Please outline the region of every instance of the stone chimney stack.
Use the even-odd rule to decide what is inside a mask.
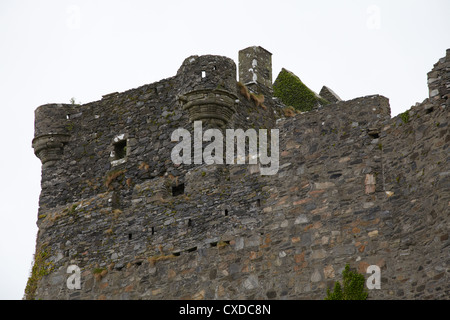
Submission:
[[[239,81],[254,91],[259,91],[254,87],[262,86],[272,91],[272,54],[265,49],[259,46],[253,46],[239,51]]]

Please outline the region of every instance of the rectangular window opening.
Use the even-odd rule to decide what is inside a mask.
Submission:
[[[114,144],[114,159],[117,160],[123,159],[126,157],[127,141],[125,140],[121,140]]]
[[[184,184],[180,184],[177,186],[172,186],[172,196],[178,196],[184,194]]]

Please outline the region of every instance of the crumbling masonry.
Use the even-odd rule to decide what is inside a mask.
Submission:
[[[449,115],[450,99],[450,48],[428,75],[429,98],[391,119],[388,98],[376,95],[342,101],[331,89],[324,87],[319,94],[331,103],[303,113],[286,113],[287,106],[273,96],[271,53],[260,47],[250,47],[239,52],[239,68],[227,57],[209,55],[187,57],[174,77],[123,92],[105,95],[101,100],[81,105],[67,104],[47,104],[35,109],[34,153],[42,162],[42,185],[37,223],[39,228],[36,245],[35,264],[25,291],[28,299],[324,299],[328,287],[340,278],[346,263],[364,275],[369,264],[381,267],[381,289],[369,291],[369,299],[448,299],[450,295],[450,151]],[[204,128],[279,129],[280,166],[276,175],[263,176],[256,164],[190,165],[173,165],[171,134],[177,127],[193,131],[193,121],[203,121]],[[80,267],[81,289],[69,289],[66,283],[70,264]]]

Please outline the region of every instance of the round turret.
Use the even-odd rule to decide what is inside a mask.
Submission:
[[[183,88],[182,93],[178,98],[184,110],[188,110],[190,121],[202,121],[206,127],[213,127],[224,128],[235,112],[235,106],[238,100],[236,85],[236,66],[233,60],[226,57],[209,55],[203,56],[191,56],[184,61],[178,72]]]
[[[44,166],[51,166],[62,157],[64,144],[67,144],[70,138],[68,122],[69,116],[72,112],[73,105],[63,104],[47,104],[37,108],[35,111],[35,136],[32,142],[32,146],[35,154],[41,161]]]

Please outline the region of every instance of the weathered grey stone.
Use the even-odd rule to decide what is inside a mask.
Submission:
[[[243,285],[245,289],[250,290],[257,288],[260,286],[258,279],[255,275],[251,275],[244,281]]]
[[[319,270],[316,269],[311,276],[311,282],[317,282],[321,281],[322,277]]]
[[[316,250],[312,251],[312,259],[322,259],[326,257],[326,251],[322,249],[318,249],[320,250]]]
[[[44,105],[35,112],[35,149],[54,150],[57,157],[44,159],[37,225],[36,257],[44,257],[47,275],[37,280],[37,290],[26,297],[40,299],[317,299],[322,300],[329,285],[338,280],[346,263],[362,273],[370,265],[379,264],[382,274],[382,289],[369,291],[370,299],[447,299],[450,244],[447,229],[449,196],[449,135],[448,130],[450,52],[436,64],[429,76],[429,90],[437,90],[438,94],[411,108],[407,113],[391,118],[388,98],[375,95],[343,101],[308,112],[291,115],[282,111],[286,106],[271,96],[268,54],[261,51],[261,57],[256,56],[257,80],[248,86],[248,94],[264,94],[264,107],[257,104],[237,89],[236,67],[231,59],[217,56],[192,56],[185,60],[175,76],[84,105]],[[192,114],[179,103],[180,94],[190,97],[182,103],[199,107],[199,113],[212,118],[221,113],[213,108],[201,109],[203,101],[211,106],[236,107],[224,120],[212,121],[202,129],[217,128],[226,122],[226,129],[279,129],[279,170],[273,175],[261,176],[260,164],[220,165],[173,163],[170,152],[177,143],[170,140],[174,129],[183,128],[193,134]],[[80,266],[82,289],[75,291],[66,288],[67,267],[73,264]],[[111,160],[110,155],[125,154],[126,160]],[[254,48],[244,62],[253,65]],[[240,65],[244,79],[254,75]]]
[[[300,215],[296,218],[296,219],[294,223],[297,224],[301,224],[308,223],[309,221],[309,220],[306,215],[302,214]]]
[[[336,93],[329,88],[325,86],[324,85],[319,93],[320,96],[325,99],[329,102],[332,103],[336,103],[343,100],[336,94]]]
[[[239,51],[239,81],[245,85],[250,86],[254,84],[258,84],[264,86],[268,88],[272,88],[272,62],[271,58],[272,54],[265,49],[259,46],[253,46]]]

